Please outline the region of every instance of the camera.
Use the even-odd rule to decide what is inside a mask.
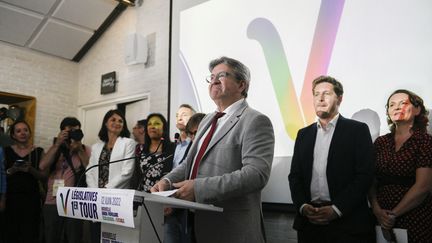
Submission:
[[[68,138],[70,143],[71,138],[72,139],[76,141],[81,141],[84,136],[84,135],[81,129],[77,129],[73,130],[70,130],[69,132],[69,136]]]

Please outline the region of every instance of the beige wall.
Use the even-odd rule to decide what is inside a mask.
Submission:
[[[52,143],[52,137],[57,135],[62,117],[69,116],[76,116],[77,110],[77,95],[78,89],[76,84],[78,75],[78,64],[62,59],[27,50],[17,47],[4,44],[0,44],[0,90],[5,92],[14,93],[36,97],[36,111],[35,128],[33,132],[35,144],[46,148]]]

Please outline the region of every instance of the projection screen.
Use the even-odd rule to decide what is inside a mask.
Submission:
[[[400,88],[409,89],[422,97],[429,108],[432,104],[432,2],[428,0],[369,0],[355,1],[333,0],[269,0],[265,1],[251,0],[172,0],[171,93],[170,101],[171,135],[175,133],[175,112],[180,104],[187,103],[204,113],[215,111],[215,105],[209,97],[205,77],[209,74],[208,61],[221,56],[227,56],[240,60],[251,69],[252,80],[247,100],[250,106],[269,116],[273,124],[276,140],[274,161],[270,180],[263,192],[263,201],[273,203],[292,203],[287,177],[289,172],[295,137],[299,129],[315,121],[311,97],[311,83],[314,78],[323,74],[333,76],[343,83],[345,91],[340,111],[343,116],[366,122],[369,126],[373,139],[388,132],[385,108],[386,99],[391,92]]]

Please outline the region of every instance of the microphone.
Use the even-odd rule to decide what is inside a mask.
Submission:
[[[158,152],[158,150],[162,144],[164,140],[163,136],[162,138],[161,136],[160,141],[155,151],[146,155],[142,149],[141,153],[137,156],[136,156],[138,159],[145,158],[143,159],[148,158],[154,155]]]
[[[177,144],[181,141],[179,140],[180,138],[180,134],[179,133],[175,133],[174,138],[175,144]]]

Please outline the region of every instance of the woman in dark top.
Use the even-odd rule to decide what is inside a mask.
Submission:
[[[5,157],[5,167],[7,174],[7,187],[5,216],[7,220],[5,232],[6,238],[6,242],[37,242],[39,237],[41,204],[42,201],[39,181],[46,177],[39,169],[39,162],[44,154],[43,148],[33,146],[30,141],[31,133],[29,125],[24,121],[17,121],[10,126],[10,137],[14,140],[15,144],[4,149]]]
[[[171,171],[173,158],[172,157],[175,150],[175,144],[170,141],[169,136],[167,121],[161,114],[154,113],[147,116],[147,122],[143,152],[137,160],[136,165],[134,179],[132,184],[137,190],[149,192],[151,187],[157,182],[166,174]]]
[[[386,107],[391,133],[381,136],[375,141],[376,161],[376,174],[377,178],[375,186],[371,189],[370,198],[373,211],[384,232],[391,232],[391,228],[400,228],[407,229],[408,237],[408,242],[432,242],[432,199],[431,195],[432,185],[432,136],[426,133],[426,128],[428,123],[427,112],[421,98],[412,92],[405,90],[397,90],[389,97]]]

